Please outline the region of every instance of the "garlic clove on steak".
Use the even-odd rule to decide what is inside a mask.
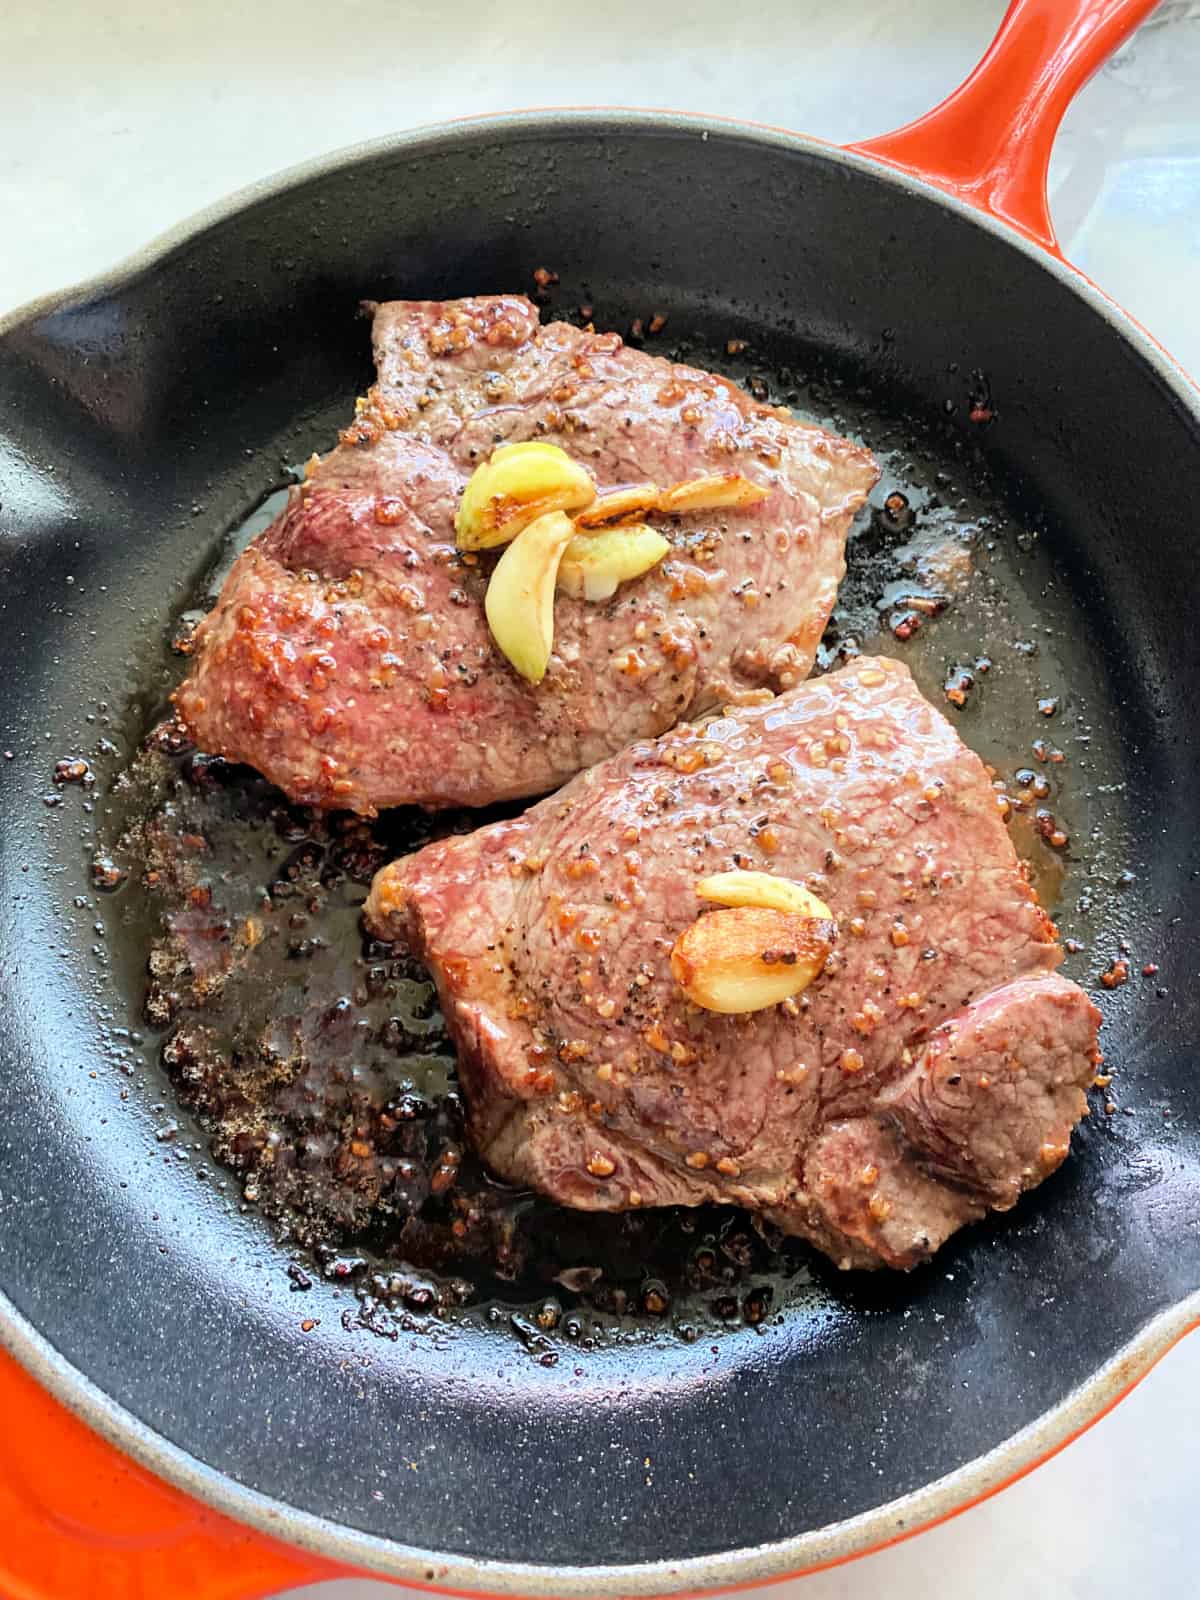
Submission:
[[[628,524],[591,533],[575,535],[567,548],[558,571],[558,587],[567,594],[591,601],[600,601],[610,598],[620,584],[641,576],[660,562],[670,549],[669,541],[646,524]]]
[[[537,685],[544,678],[553,646],[555,588],[561,559],[575,532],[573,523],[562,511],[551,511],[528,524],[505,549],[492,574],[485,596],[485,613],[494,641],[517,672],[528,681]]]
[[[760,906],[737,906],[702,915],[676,941],[670,956],[672,974],[689,999],[704,1009],[725,1014],[748,1013],[774,1006],[804,990],[815,979],[833,948],[837,926],[831,921]]]
[[[596,484],[590,473],[558,446],[541,441],[528,441],[499,447],[473,473],[465,487],[455,519],[456,541],[461,550],[489,549],[510,542],[530,523],[548,512],[577,510],[589,505],[596,499]]]
[[[744,870],[736,870],[709,876],[696,882],[695,891],[699,897],[728,907],[753,906],[775,909],[825,921],[833,921],[833,914],[829,907],[807,888],[792,880],[767,872]]]
[[[679,482],[660,492],[658,505],[659,511],[670,514],[681,514],[725,507],[748,507],[765,499],[769,491],[739,473],[730,472]]]
[[[660,492],[655,484],[648,482],[604,493],[575,517],[577,525],[582,528],[602,525],[622,519],[641,515],[658,509]]]

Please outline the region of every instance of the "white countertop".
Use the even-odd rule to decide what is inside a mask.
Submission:
[[[0,312],[105,268],[196,209],[261,176],[336,147],[425,122],[487,111],[568,103],[664,106],[753,118],[845,142],[887,130],[935,104],[980,54],[1003,10],[1003,0],[767,0],[738,8],[723,0],[607,0],[593,9],[371,0],[256,0],[249,6],[169,0],[59,0],[45,7],[0,0]],[[972,1600],[1011,1600],[1012,1595],[1180,1600],[1198,1590],[1190,1521],[1200,1460],[1200,1337],[1180,1345],[1116,1412],[1033,1476],[947,1525],[857,1564],[773,1589],[779,1600],[923,1599],[949,1589]],[[1200,363],[1200,4],[1167,0],[1152,23],[1081,95],[1061,131],[1051,179],[1055,220],[1067,254],[1137,317],[1196,375]],[[397,1589],[350,1581],[304,1591],[323,1600],[380,1600]]]

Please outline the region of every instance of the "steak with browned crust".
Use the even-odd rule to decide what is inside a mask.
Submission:
[[[195,665],[175,699],[181,718],[203,749],[255,766],[296,801],[371,812],[403,803],[477,805],[546,791],[637,738],[649,737],[702,710],[786,687],[806,677],[834,601],[848,528],[878,474],[868,451],[754,401],[726,380],[625,347],[620,338],[554,322],[541,328],[535,306],[521,297],[493,297],[451,302],[395,302],[375,308],[374,339],[378,380],[336,449],[296,491],[278,520],[241,555],[194,640]],[[534,688],[517,676],[490,639],[482,602],[495,553],[464,557],[454,547],[453,518],[463,486],[498,443],[552,440],[587,465],[602,489],[649,479],[660,484],[736,470],[770,491],[753,508],[654,518],[674,547],[662,565],[600,604],[558,596],[554,653],[545,682]]]
[[[432,844],[377,874],[366,912],[371,927],[406,942],[431,965],[458,1051],[473,1140],[497,1172],[573,1206],[597,1209],[719,1201],[751,1206],[847,1266],[913,1266],[966,1222],[1009,1207],[1064,1159],[1095,1068],[1098,1013],[1081,989],[1053,974],[1063,954],[1010,844],[986,770],[895,661],[863,659],[775,700],[633,746],[515,819]],[[796,1000],[750,1015],[718,1015],[692,1006],[673,980],[668,956],[678,936],[702,911],[695,880],[741,866],[804,882],[832,908],[839,934],[826,968]]]

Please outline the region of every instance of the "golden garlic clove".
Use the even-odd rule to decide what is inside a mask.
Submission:
[[[542,515],[525,527],[505,549],[492,574],[485,596],[485,613],[494,641],[517,672],[535,685],[544,678],[553,646],[553,613],[555,589],[560,561],[574,534],[574,525],[564,513],[556,511]]]
[[[662,491],[659,496],[659,508],[663,513],[678,514],[728,507],[748,507],[765,499],[770,491],[738,473],[730,472],[679,482]]]
[[[671,548],[669,542],[655,530],[644,524],[631,524],[575,536],[568,546],[558,571],[558,586],[567,594],[593,602],[609,598],[620,584],[641,576],[661,561]]]
[[[759,906],[739,906],[703,915],[678,937],[670,956],[672,974],[689,999],[706,1010],[727,1014],[749,1013],[774,1006],[804,990],[820,972],[837,936],[833,922]]]
[[[649,482],[604,493],[588,507],[575,517],[578,527],[591,527],[647,513],[658,509],[659,491],[655,484]]]
[[[792,880],[766,872],[745,870],[735,870],[709,876],[696,882],[695,891],[699,897],[728,907],[753,906],[769,908],[831,922],[834,915],[828,906],[804,886]]]
[[[539,440],[500,446],[472,475],[465,487],[455,520],[457,544],[463,550],[489,549],[509,542],[534,519],[553,511],[569,511],[588,506],[596,497],[596,484],[585,468],[556,446]]]

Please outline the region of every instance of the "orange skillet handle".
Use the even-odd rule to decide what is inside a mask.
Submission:
[[[296,1586],[349,1575],[347,1570],[290,1548],[237,1523],[158,1480],[87,1427],[50,1395],[8,1354],[0,1350],[0,1596],[4,1600],[138,1600],[178,1595],[189,1600],[256,1600]]]
[[[1158,0],[1013,0],[988,51],[968,79],[934,110],[895,132],[849,148],[907,171],[1006,222],[1062,259],[1047,204],[1046,181],[1052,146],[1062,117],[1077,91],[1154,9]]]

